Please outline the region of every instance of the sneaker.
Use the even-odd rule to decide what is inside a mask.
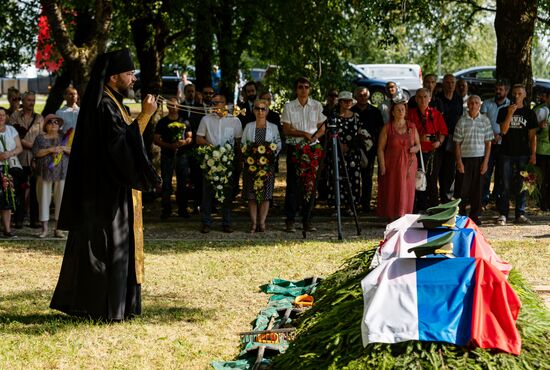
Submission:
[[[296,229],[293,221],[286,221],[286,226],[285,231],[289,233],[293,233],[296,232]]]
[[[317,231],[317,228],[312,225],[311,223],[307,223],[305,226],[304,231],[309,232],[313,232]]]
[[[506,216],[502,215],[497,218],[496,223],[497,225],[502,226],[506,225]]]
[[[210,226],[206,224],[202,224],[201,229],[200,227],[200,232],[204,234],[206,234],[210,232]]]
[[[17,238],[17,236],[11,232],[5,232],[4,230],[3,235],[4,237],[8,239],[15,238]]]
[[[57,228],[54,232],[54,236],[57,238],[64,238],[66,237],[64,232],[58,229]]]
[[[531,224],[531,221],[524,215],[520,215],[515,218],[515,223],[518,224]]]

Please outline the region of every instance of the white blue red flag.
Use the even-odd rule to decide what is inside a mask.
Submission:
[[[494,348],[518,355],[521,349],[521,339],[515,324],[521,304],[519,299],[507,281],[505,276],[490,263],[482,258],[392,258],[385,260],[361,281],[364,297],[364,312],[362,322],[362,336],[364,345],[375,342],[388,343],[396,343],[411,340],[445,342],[463,346],[467,345],[485,348]]]

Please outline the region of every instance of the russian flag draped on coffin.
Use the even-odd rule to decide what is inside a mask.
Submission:
[[[488,261],[507,276],[512,266],[499,258],[476,225],[468,217],[462,216],[456,216],[456,226],[453,230],[444,227],[431,229],[424,229],[421,224],[416,221],[420,215],[407,215],[389,224],[386,228],[384,239],[379,248],[372,262],[371,267],[373,268],[380,265],[381,261],[391,258],[397,257],[406,258],[415,257],[414,253],[408,251],[411,247],[415,247],[426,243],[448,233],[453,232],[453,255],[456,257],[471,257],[482,258]]]
[[[361,281],[365,302],[362,324],[362,336],[364,345],[375,342],[392,343],[414,340],[446,342],[462,346],[469,345],[485,348],[493,348],[519,355],[521,347],[521,339],[515,324],[521,304],[517,296],[507,281],[504,275],[487,261],[480,258],[393,258],[384,261]]]

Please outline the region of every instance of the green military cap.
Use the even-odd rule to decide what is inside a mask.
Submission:
[[[418,222],[423,224],[423,227],[428,229],[442,226],[447,227],[454,227],[456,223],[456,216],[458,213],[458,206],[453,208],[448,208],[434,214],[428,214],[420,216],[417,221]]]
[[[460,198],[451,201],[447,203],[441,204],[437,206],[431,207],[427,209],[427,213],[431,215],[431,214],[435,214],[448,209],[458,207],[461,201],[461,199]]]
[[[455,234],[455,231],[448,231],[437,238],[419,246],[408,249],[408,253],[414,252],[417,258],[427,255],[434,254],[452,254],[453,248],[452,240]]]

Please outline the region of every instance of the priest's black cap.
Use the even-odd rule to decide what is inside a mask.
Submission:
[[[107,60],[107,68],[105,74],[106,78],[107,77],[121,73],[131,71],[135,69],[129,49],[125,48],[104,54]]]

